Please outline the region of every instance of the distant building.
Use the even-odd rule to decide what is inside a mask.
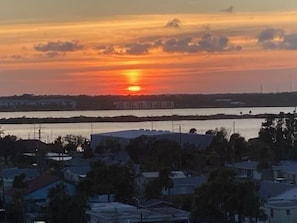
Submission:
[[[0,99],[0,109],[10,109],[17,108],[21,109],[38,108],[42,108],[46,107],[50,109],[51,108],[75,109],[77,104],[75,100],[67,99]]]
[[[138,109],[173,109],[174,107],[174,102],[172,101],[121,101],[119,102],[114,102],[115,109],[129,110]]]

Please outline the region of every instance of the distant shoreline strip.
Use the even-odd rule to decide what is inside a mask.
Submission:
[[[265,119],[269,117],[279,118],[283,116],[275,114],[258,114],[254,115],[250,114],[235,115],[229,114],[217,114],[215,115],[181,115],[159,116],[148,116],[144,117],[132,116],[125,116],[103,117],[93,117],[81,116],[65,118],[62,117],[56,118],[51,117],[47,118],[29,118],[25,117],[15,118],[4,118],[0,119],[0,124],[30,124],[63,123],[84,123],[107,122],[139,122],[162,121],[175,121],[198,120],[208,120],[231,119]],[[290,114],[295,116],[296,118],[297,114]]]

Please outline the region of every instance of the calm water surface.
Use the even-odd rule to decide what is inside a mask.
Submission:
[[[225,119],[223,120],[212,120],[176,121],[137,122],[121,123],[108,123],[104,122],[94,123],[76,123],[54,124],[42,124],[38,125],[28,124],[23,124],[1,125],[1,129],[7,134],[15,135],[19,138],[28,139],[38,138],[40,133],[41,140],[47,142],[51,142],[59,136],[64,136],[68,134],[81,135],[90,139],[90,134],[132,129],[143,129],[166,130],[176,132],[188,132],[192,128],[196,128],[198,133],[205,133],[207,130],[225,127],[230,136],[233,132],[238,132],[247,139],[256,137],[263,121],[262,119],[233,119],[231,120]],[[119,110],[97,111],[70,111],[26,112],[0,112],[0,117],[3,118],[28,117],[44,118],[45,117],[73,117],[78,116],[101,117],[110,117],[124,115],[133,115],[139,117],[170,115],[201,115],[224,114],[245,114],[250,113],[254,114],[267,113],[277,114],[281,112],[293,112],[295,108],[289,107],[261,107],[257,108],[221,108],[199,109],[186,109],[152,110]]]

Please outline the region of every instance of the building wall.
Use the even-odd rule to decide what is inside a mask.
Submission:
[[[297,222],[297,207],[293,208],[283,209],[269,208],[266,209],[266,213],[268,216],[268,222],[271,223],[290,223]]]
[[[200,150],[206,149],[208,145],[212,142],[213,138],[213,136],[209,135],[192,134],[184,133],[179,133],[169,132],[165,135],[163,131],[160,131],[160,134],[148,135],[148,137],[153,137],[159,139],[166,139],[171,140],[176,142],[182,146],[187,145],[193,145],[198,149],[202,149]],[[116,140],[121,146],[123,148],[129,143],[131,139],[130,138],[118,137],[107,136],[99,134],[94,134],[92,135],[91,136],[91,148],[94,149],[102,142],[107,139]],[[153,132],[158,133],[158,131],[153,130],[149,133]],[[145,133],[142,135],[146,135]]]

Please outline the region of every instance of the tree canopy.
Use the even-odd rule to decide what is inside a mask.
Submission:
[[[83,223],[87,222],[87,218],[85,212],[87,208],[86,201],[80,194],[75,194],[73,195],[68,193],[65,185],[62,183],[57,185],[53,188],[49,190],[48,196],[49,198],[48,211],[47,216],[48,214],[48,223],[59,223],[63,222],[68,223]]]
[[[108,166],[98,160],[97,162],[93,163],[90,171],[88,172],[86,177],[79,183],[78,188],[80,192],[90,196],[98,194],[98,195],[107,194],[109,195],[114,194],[117,201],[131,201],[134,190],[133,181],[133,177],[131,171],[128,167],[124,166],[120,166],[114,165]]]
[[[260,208],[260,200],[257,195],[258,188],[257,183],[248,179],[242,180],[237,179],[233,170],[224,168],[219,168],[210,172],[207,183],[195,189],[193,208],[191,212],[191,219],[196,222],[206,222],[221,223],[225,222],[232,223],[236,222],[237,218],[239,223],[244,222],[245,218],[259,217],[261,215]]]

